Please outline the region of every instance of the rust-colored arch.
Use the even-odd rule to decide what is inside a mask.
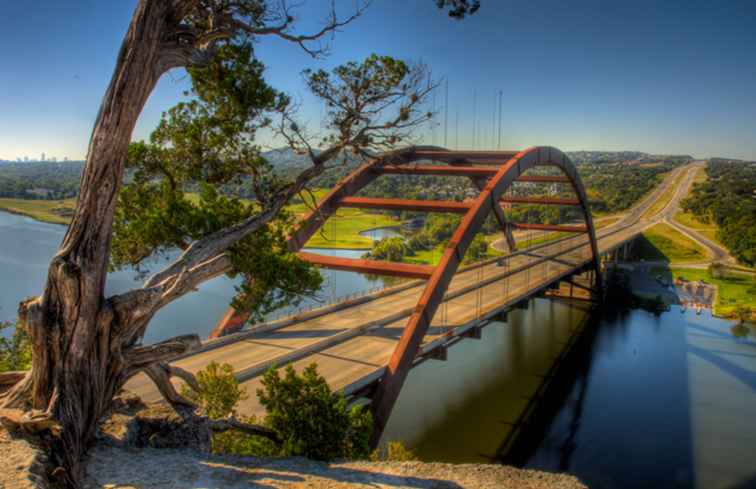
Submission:
[[[404,330],[375,393],[373,403],[375,429],[372,442],[376,444],[384,428],[424,337],[453,277],[460,265],[469,245],[489,214],[493,212],[503,227],[508,227],[500,207],[503,194],[516,180],[570,183],[584,215],[585,227],[568,230],[588,233],[592,254],[597,286],[600,292],[600,263],[594,227],[584,187],[573,164],[565,154],[553,147],[533,147],[520,152],[451,151],[442,148],[425,146],[408,148],[383,155],[364,164],[337,184],[302,221],[289,240],[289,248],[293,253],[301,250],[309,239],[341,205],[366,205],[370,199],[353,199],[354,195],[382,174],[442,174],[470,176],[480,188],[479,198],[467,205],[461,222],[448,244],[438,265],[433,267],[356,260],[316,258],[307,254],[299,254],[303,258],[322,266],[428,278],[427,283],[419,301]],[[241,328],[248,316],[231,309],[216,327],[216,331]],[[522,175],[530,168],[547,165],[559,168],[565,177],[535,177]],[[409,164],[425,160],[446,162],[448,167]],[[461,210],[458,206],[447,205],[446,209]],[[468,165],[474,165],[467,174],[463,168]],[[369,205],[377,205],[375,198]],[[487,164],[491,169],[482,169]]]
[[[574,166],[565,154],[553,147],[532,147],[513,156],[501,155],[502,163],[497,172],[489,179],[475,203],[466,214],[449,242],[440,262],[434,270],[416,307],[406,326],[373,398],[373,408],[375,427],[372,443],[376,445],[387,423],[402,386],[417,354],[423,339],[455,273],[460,265],[470,243],[488,215],[496,209],[503,194],[519,176],[535,166],[548,165],[558,167],[569,180],[579,200],[584,216],[593,256],[593,263],[596,273],[597,284],[600,288],[600,264],[595,232],[584,187]],[[454,152],[449,152],[449,163],[456,156]],[[441,159],[445,155],[434,155],[434,159]],[[417,155],[423,158],[423,151],[418,151]],[[498,155],[488,155],[495,160]]]

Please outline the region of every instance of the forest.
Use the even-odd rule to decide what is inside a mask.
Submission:
[[[79,189],[79,183],[83,162],[78,161],[64,162],[20,162],[0,161],[0,197],[11,198],[36,199],[44,199],[57,200],[76,196]]]
[[[756,163],[718,159],[712,159],[706,169],[708,179],[694,185],[690,195],[681,203],[684,210],[692,213],[700,220],[706,223],[713,221],[718,226],[717,237],[739,261],[750,266],[756,265]]]

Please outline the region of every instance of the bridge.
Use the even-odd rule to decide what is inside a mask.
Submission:
[[[679,168],[637,206],[613,224],[596,231],[588,206],[586,194],[575,167],[564,153],[552,147],[535,147],[522,151],[454,151],[433,147],[413,147],[371,160],[340,181],[301,222],[289,241],[290,250],[319,267],[406,278],[403,283],[374,293],[243,329],[249,316],[231,308],[215,329],[229,334],[205,342],[199,349],[174,360],[171,364],[191,372],[199,371],[212,361],[231,363],[242,386],[251,394],[238,408],[243,415],[265,415],[254,394],[260,386],[261,375],[270,367],[291,364],[298,370],[314,362],[334,390],[341,390],[350,399],[365,398],[371,401],[375,424],[374,443],[379,438],[410,369],[429,359],[444,359],[448,348],[466,338],[480,338],[481,328],[493,320],[505,320],[509,309],[527,306],[529,298],[558,290],[600,301],[602,294],[602,257],[614,256],[655,220],[641,217],[659,197],[670,191],[677,176],[684,171],[691,180],[694,170]],[[463,216],[436,266],[371,260],[338,258],[301,251],[307,241],[341,207],[454,213]],[[433,175],[469,178],[480,191],[476,199],[462,202],[368,198],[355,195],[381,175]],[[541,224],[508,222],[504,206],[523,202],[578,207],[583,217],[583,223]],[[488,216],[493,216],[505,235],[509,254],[468,265],[463,263],[468,247]],[[513,196],[510,191],[515,182],[568,185],[575,196],[571,198]],[[145,374],[139,374],[125,386],[146,401],[160,401],[161,395]],[[543,240],[537,245],[518,250],[513,230],[547,231],[559,239]],[[546,166],[558,170],[548,174],[534,169]]]

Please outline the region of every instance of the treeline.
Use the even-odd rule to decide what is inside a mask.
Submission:
[[[629,208],[661,181],[663,174],[670,171],[678,165],[670,161],[651,165],[605,164],[598,165],[590,164],[578,165],[578,170],[589,195],[590,206],[593,211],[606,212],[618,212]]]
[[[386,238],[374,243],[372,250],[364,255],[365,258],[398,262],[404,261],[408,257],[413,257],[419,253],[433,250],[447,243],[459,225],[460,220],[458,216],[443,214],[431,213],[425,220],[421,229],[409,236],[406,240],[400,237]],[[486,256],[488,251],[488,245],[482,234],[477,234],[468,248],[464,260],[469,262],[480,260]],[[488,234],[497,231],[493,227],[493,222],[489,219],[484,225],[483,233]]]
[[[80,177],[84,162],[0,162],[0,197],[13,198],[57,200],[76,196],[78,192]]]
[[[690,195],[680,203],[683,209],[694,214],[700,220],[707,223],[713,221],[718,225],[717,237],[739,261],[750,266],[756,266],[756,163],[712,159],[708,164],[706,170],[708,177],[706,181],[695,184]]]

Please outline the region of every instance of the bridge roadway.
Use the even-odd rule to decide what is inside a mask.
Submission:
[[[413,281],[338,310],[329,307],[323,308],[323,314],[314,313],[299,321],[282,321],[208,342],[197,352],[176,360],[174,364],[192,372],[197,372],[213,361],[230,364],[250,396],[237,407],[242,415],[264,415],[255,394],[260,385],[261,374],[270,366],[292,363],[297,370],[314,362],[333,389],[341,389],[350,394],[380,377],[400,337],[405,324],[423,291],[424,281]],[[429,352],[463,330],[487,320],[590,262],[592,253],[585,233],[529,248],[505,257],[502,265],[492,260],[462,270],[456,274],[424,340],[421,353]],[[641,219],[641,214],[666,192],[674,191],[673,183],[679,172],[686,171],[691,178],[695,168],[687,166],[676,170],[654,191],[616,223],[598,231],[597,235],[600,253],[606,253],[622,245],[659,219],[660,213],[647,219]],[[146,375],[138,374],[125,387],[149,402],[160,401],[160,395]]]

